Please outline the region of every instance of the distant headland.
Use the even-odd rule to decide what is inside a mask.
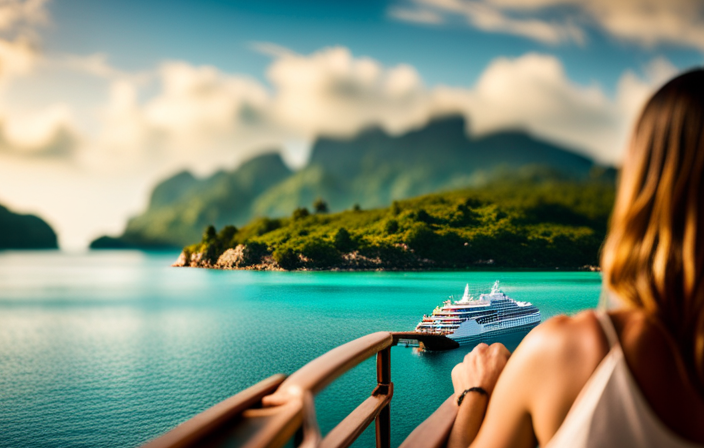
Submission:
[[[38,217],[33,215],[25,215],[15,213],[0,205],[0,250],[7,249],[58,249],[56,232],[45,221]]]

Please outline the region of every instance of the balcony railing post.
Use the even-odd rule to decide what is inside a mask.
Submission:
[[[387,404],[380,412],[375,421],[376,427],[376,444],[377,448],[390,448],[390,408]]]
[[[391,382],[390,359],[390,347],[377,352],[377,376],[378,388],[385,388],[388,394],[393,394],[393,386]],[[387,404],[379,413],[375,420],[376,432],[376,444],[377,448],[390,448],[390,406]]]
[[[387,385],[391,383],[390,358],[390,347],[389,347],[382,350],[377,353],[377,382],[381,385]]]

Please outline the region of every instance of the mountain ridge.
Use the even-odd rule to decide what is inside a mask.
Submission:
[[[424,127],[394,136],[377,127],[366,129],[349,138],[320,137],[314,143],[308,165],[293,173],[274,151],[249,160],[236,169],[219,171],[205,179],[198,179],[188,172],[180,172],[158,184],[153,191],[146,211],[128,221],[124,234],[116,238],[104,237],[91,243],[91,248],[136,247],[181,247],[199,238],[203,228],[211,224],[219,227],[230,224],[240,226],[257,217],[279,217],[288,215],[297,208],[310,205],[316,198],[324,198],[332,211],[341,211],[357,205],[364,208],[386,207],[393,201],[446,190],[481,185],[492,179],[530,165],[540,166],[557,171],[571,178],[586,179],[598,165],[586,157],[556,145],[539,140],[522,131],[510,130],[474,138],[466,134],[466,123],[463,117],[452,115],[433,119]]]

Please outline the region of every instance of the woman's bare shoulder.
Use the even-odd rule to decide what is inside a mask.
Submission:
[[[602,359],[608,351],[608,345],[598,320],[593,311],[589,310],[572,316],[561,315],[553,317],[539,325],[526,336],[516,351],[516,356],[524,358],[528,361],[556,363],[564,364],[577,360],[585,361],[585,356],[589,359]]]
[[[512,356],[506,368],[510,373],[506,377],[521,382],[520,391],[515,391],[522,395],[527,411],[531,416],[536,436],[542,445],[550,440],[561,424],[578,395],[608,351],[608,346],[598,321],[592,310],[572,316],[558,316],[551,318],[534,329],[526,336]]]
[[[608,349],[608,345],[603,339],[598,321],[593,312],[586,312],[573,316],[556,316],[539,325],[530,332],[511,356],[498,381],[490,402],[485,423],[490,434],[494,434],[490,442],[480,446],[498,446],[535,445],[533,434],[541,446],[547,444],[562,423],[577,396]],[[486,443],[483,437],[484,426],[478,438]],[[497,438],[496,433],[501,433],[503,438]]]

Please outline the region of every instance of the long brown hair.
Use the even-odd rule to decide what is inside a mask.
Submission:
[[[704,70],[698,69],[683,74],[668,82],[649,100],[638,121],[622,167],[610,231],[604,246],[601,262],[605,286],[628,305],[643,309],[658,320],[675,340],[699,391],[704,393]]]

